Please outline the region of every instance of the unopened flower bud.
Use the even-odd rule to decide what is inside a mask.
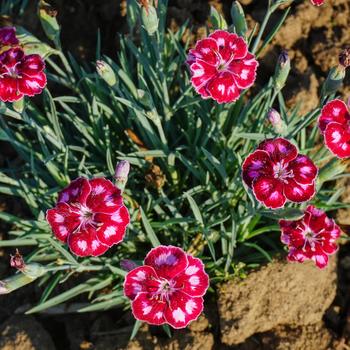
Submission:
[[[137,92],[138,98],[139,100],[145,107],[152,108],[154,107],[154,104],[152,99],[150,95],[147,91],[140,89],[138,89]]]
[[[215,30],[216,29],[226,30],[228,26],[227,25],[225,18],[214,8],[216,7],[211,6],[210,11],[210,22]]]
[[[138,266],[134,261],[127,259],[122,259],[120,263],[120,267],[124,270],[128,272],[138,267]]]
[[[44,31],[47,37],[54,42],[56,46],[60,46],[60,27],[58,23],[56,18],[57,16],[57,10],[54,8],[48,3],[43,0],[40,0],[39,3],[38,7],[39,17]]]
[[[124,189],[128,179],[128,175],[130,170],[130,163],[124,159],[117,164],[115,172],[116,185],[122,192]]]
[[[275,109],[271,108],[270,109],[267,115],[268,119],[272,126],[274,130],[277,134],[285,134],[286,130],[286,126],[280,115]]]
[[[350,65],[350,47],[349,47],[345,49],[339,54],[339,64],[345,68],[349,67]]]
[[[331,69],[324,83],[322,88],[322,92],[323,96],[331,95],[332,94],[338,91],[338,89],[342,86],[344,78],[345,78],[345,67],[339,64],[338,66],[331,68]]]
[[[10,266],[19,270],[23,270],[26,265],[25,264],[22,256],[19,252],[17,248],[16,251],[15,255],[11,255],[10,258]]]
[[[236,33],[240,36],[245,36],[248,30],[244,12],[242,7],[240,3],[237,1],[233,1],[231,8],[231,15],[234,28]]]
[[[153,35],[158,29],[159,20],[158,17],[156,8],[148,4],[146,5],[148,6],[142,6],[141,11],[141,19],[143,26],[149,35]]]
[[[97,72],[102,79],[109,85],[112,87],[116,84],[117,80],[115,73],[110,65],[104,61],[100,60],[99,60],[97,61],[96,62],[96,68]]]
[[[274,79],[275,83],[275,88],[278,92],[279,91],[283,88],[285,84],[289,74],[291,66],[290,65],[290,59],[286,50],[283,50],[280,54],[278,58],[277,65],[275,71]]]

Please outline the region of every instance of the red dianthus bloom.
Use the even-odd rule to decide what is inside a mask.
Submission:
[[[198,41],[194,49],[190,50],[187,60],[191,73],[191,81],[196,91],[204,98],[212,98],[219,103],[227,103],[232,102],[238,99],[242,90],[246,89],[253,85],[256,77],[256,71],[258,63],[254,55],[248,52],[248,47],[244,39],[236,34],[221,30],[217,30],[207,38]]]
[[[327,266],[328,262],[328,255],[334,254],[338,248],[335,240],[340,236],[341,232],[339,228],[332,219],[328,218],[324,212],[312,206],[308,206],[303,217],[299,220],[294,221],[282,220],[279,222],[281,229],[281,241],[288,246],[289,250],[288,259],[290,261],[303,263],[306,260],[313,260],[319,268],[323,268]]]
[[[316,6],[321,6],[324,2],[324,0],[311,0],[311,3]]]
[[[29,96],[33,96],[41,93],[47,82],[45,73],[43,71],[45,67],[45,64],[42,58],[38,54],[25,55],[23,50],[19,48],[12,48],[0,54],[0,100],[7,102],[13,102],[21,99],[24,95]]]
[[[315,180],[317,176],[318,170],[310,158],[304,155],[298,154],[297,148],[287,140],[282,138],[264,140],[254,152],[247,157],[242,166],[242,177],[247,186],[252,189],[256,199],[264,204],[268,208],[275,209],[283,207],[287,200],[298,203],[310,200],[315,195]]]
[[[168,324],[174,328],[185,328],[191,321],[196,320],[203,310],[203,297],[209,285],[209,278],[204,269],[204,266],[201,260],[185,253],[182,249],[172,246],[158,246],[150,251],[147,255],[144,261],[144,265],[136,268],[128,273],[125,279],[124,286],[124,294],[131,299],[132,311],[135,318],[141,321],[156,325]]]
[[[319,127],[324,137],[325,144],[328,149],[335,155],[340,158],[345,158],[350,157],[350,115],[347,107],[345,103],[339,99],[335,99],[327,103],[323,108],[320,115],[319,120]]]
[[[56,207],[47,211],[46,217],[56,237],[61,241],[67,243],[71,251],[78,256],[98,256],[103,254],[113,245],[121,242],[125,234],[126,228],[130,221],[128,210],[124,205],[120,190],[116,187],[108,180],[104,178],[97,178],[90,180],[83,178],[79,178],[69,183],[71,184],[59,193],[58,201]]]

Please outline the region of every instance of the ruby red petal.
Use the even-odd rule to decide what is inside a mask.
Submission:
[[[187,255],[188,261],[188,265],[184,272],[180,274],[176,277],[176,284],[182,291],[188,295],[193,296],[203,296],[206,292],[209,286],[209,277],[204,270],[204,266],[201,260],[197,258]]]
[[[228,72],[223,72],[218,74],[215,78],[209,81],[207,87],[207,91],[210,93],[211,97],[219,103],[230,103],[235,101],[239,98],[240,94],[240,90],[237,86],[235,79],[232,73]]]
[[[304,155],[298,155],[294,160],[289,163],[288,170],[291,170],[293,173],[295,181],[300,184],[309,184],[313,183],[317,175],[318,171],[317,167],[315,165],[310,158]]]
[[[258,64],[253,55],[249,54],[248,53],[247,58],[240,60],[234,60],[229,64],[229,69],[234,75],[236,83],[239,88],[244,89],[248,88],[253,85],[256,78],[256,71]]]
[[[286,201],[286,197],[283,193],[283,188],[282,183],[278,180],[272,178],[266,177],[258,177],[253,183],[253,191],[257,200],[261,202],[268,208],[275,209],[283,207]]]
[[[132,300],[134,300],[138,293],[143,292],[148,292],[148,282],[151,280],[156,281],[158,277],[155,271],[152,267],[148,266],[141,266],[134,269],[127,274],[125,278],[124,285],[124,295]]]
[[[31,54],[33,55],[28,55],[24,57],[19,66],[19,68],[21,72],[28,76],[33,76],[37,74],[38,73],[43,71],[45,67],[45,64],[43,60],[40,56],[36,54]]]
[[[109,247],[101,243],[97,238],[95,229],[90,226],[78,232],[72,233],[74,234],[69,235],[68,240],[68,245],[71,251],[76,255],[81,257],[90,256],[99,256],[103,254],[107,251]]]
[[[289,162],[296,158],[298,154],[298,150],[292,143],[287,140],[283,138],[277,138],[273,139],[268,139],[264,141],[259,144],[258,149],[264,150],[268,152],[273,162],[279,162],[283,161],[285,163]]]
[[[186,327],[190,322],[196,320],[203,311],[203,297],[192,297],[180,291],[175,291],[171,296],[169,307],[165,311],[165,319],[173,328],[178,329]]]
[[[310,184],[302,185],[304,184],[298,184],[295,180],[291,179],[287,179],[288,183],[284,183],[284,193],[288,200],[298,203],[307,201],[311,199],[315,194],[315,185],[314,183]]]
[[[2,27],[4,28],[0,28],[0,43],[5,46],[8,45],[18,45],[19,43],[18,39],[16,37],[16,31],[15,27]]]
[[[321,112],[321,114],[318,121],[321,132],[324,132],[326,128],[329,123],[334,122],[344,125],[350,120],[350,115],[347,108],[346,104],[342,101],[338,99],[336,99],[327,103],[323,108]]]
[[[226,31],[222,30],[217,30],[215,31],[208,37],[215,40],[217,44],[217,47],[228,45],[230,41],[232,41],[233,37],[231,36],[232,34]],[[235,37],[237,37],[236,35]]]
[[[8,77],[2,77],[4,78],[0,78],[0,100],[4,102],[14,102],[20,100],[23,96],[23,94],[18,91],[18,87],[16,79],[15,79]]]
[[[123,205],[114,212],[110,214],[96,214],[94,218],[96,222],[101,222],[102,225],[97,229],[96,233],[98,238],[101,243],[111,246],[120,242],[123,240],[125,234],[126,228],[130,221],[129,214],[127,208]]]
[[[165,311],[166,307],[166,303],[155,298],[149,298],[147,293],[138,293],[136,297],[131,304],[132,308],[132,312],[135,318],[138,320],[146,322],[152,325],[160,325],[166,322],[164,318]]]
[[[256,179],[261,176],[273,176],[273,165],[270,158],[269,154],[266,152],[261,150],[257,150],[250,154],[245,160],[242,166],[242,176],[245,183],[251,188],[252,182]]]
[[[46,219],[50,225],[54,234],[56,238],[63,242],[66,242],[68,237],[78,226],[80,222],[78,213],[77,215],[68,204],[64,203],[59,203],[55,208],[47,210]]]
[[[193,62],[193,57],[196,57],[196,59],[201,59],[209,64],[214,65],[218,64],[219,63],[219,59],[217,54],[218,48],[218,46],[215,40],[214,40],[209,37],[198,41],[196,45],[195,49],[191,50],[190,53],[190,57],[189,62]]]
[[[144,261],[145,265],[152,266],[155,270],[159,277],[164,278],[169,280],[173,278],[177,275],[185,270],[188,264],[187,254],[180,248],[172,246],[159,246],[152,249],[147,255]]]
[[[249,58],[254,57],[252,54],[248,54],[248,48],[247,44],[242,37],[238,37],[237,35],[233,34],[230,35],[228,45],[233,53],[234,60],[247,59],[251,59]]]
[[[89,182],[87,179],[81,177],[74,180],[65,188],[59,193],[58,197],[58,201],[59,203],[63,202],[66,203],[79,202],[83,204],[85,204],[86,199],[90,191],[90,187]]]
[[[110,181],[104,178],[96,178],[89,181],[91,191],[87,199],[86,203],[89,208],[95,212],[108,213],[113,213],[124,203],[120,194],[120,190]]]
[[[47,82],[46,77],[46,75],[42,72],[38,72],[37,74],[29,76],[24,75],[20,78],[18,80],[18,90],[23,94],[29,96],[33,96],[41,93]]]
[[[11,68],[15,66],[23,59],[25,55],[23,50],[20,48],[13,48],[3,52],[0,56],[0,64],[5,66],[9,68]]]
[[[311,3],[316,6],[322,6],[320,5],[324,4],[324,0],[311,0]]]
[[[324,253],[318,253],[320,254],[315,254],[312,258],[315,262],[317,267],[321,269],[324,269],[328,264],[328,255]]]
[[[324,134],[325,144],[329,150],[339,158],[346,158],[350,157],[350,133],[347,126],[344,126],[338,123],[331,122],[333,123],[329,123],[325,130]]]

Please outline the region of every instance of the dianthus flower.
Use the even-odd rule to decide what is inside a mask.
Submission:
[[[12,48],[0,54],[0,100],[7,102],[13,102],[21,99],[24,95],[29,96],[33,96],[41,93],[47,82],[45,73],[43,71],[45,67],[45,64],[42,58],[38,54],[25,55],[23,50],[20,48]]]
[[[201,260],[185,253],[182,249],[172,246],[158,246],[150,251],[147,255],[144,261],[144,265],[136,268],[128,273],[125,279],[124,286],[124,292],[127,297],[131,299],[132,311],[135,318],[142,321],[155,325],[168,324],[174,328],[185,328],[191,321],[196,320],[203,310],[203,297],[209,285],[209,279],[204,269],[204,266]]]
[[[316,266],[322,269],[328,265],[328,255],[334,254],[338,248],[335,240],[340,236],[341,232],[339,227],[335,223],[333,219],[328,218],[323,211],[312,206],[308,206],[304,213],[304,216],[299,220],[294,221],[284,220],[280,220],[281,236],[281,241],[288,246],[289,251],[288,258],[289,261],[302,263],[306,260],[313,260],[316,264]]]
[[[128,210],[124,205],[120,190],[116,187],[108,180],[104,178],[97,178],[90,180],[83,178],[79,178],[69,183],[71,184],[59,193],[58,199],[56,207],[47,211],[46,218],[52,229],[55,236],[61,241],[67,243],[71,251],[78,256],[98,256],[104,253],[113,245],[121,242],[125,234],[126,228],[130,221]]]
[[[187,60],[191,73],[191,81],[196,91],[204,98],[212,98],[219,103],[227,103],[232,102],[238,99],[242,90],[246,89],[253,85],[256,77],[256,71],[258,63],[253,54],[249,53],[247,44],[244,39],[236,34],[221,30],[217,30],[207,38],[198,41],[194,49],[190,50]]]
[[[318,170],[310,158],[304,155],[298,154],[297,148],[285,138],[266,139],[261,143],[256,150],[247,157],[242,166],[242,177],[247,186],[252,189],[257,200],[264,204],[268,208],[275,209],[283,207],[287,200],[294,202],[302,202],[307,201],[313,197],[315,193],[315,180],[317,176]]]
[[[350,157],[350,115],[347,107],[345,103],[339,99],[335,99],[327,103],[323,108],[320,115],[319,120],[319,126],[320,130],[324,137],[324,141],[327,148],[335,155],[340,158],[345,158]]]
[[[19,44],[19,41],[16,36],[16,31],[15,27],[3,27],[1,28],[0,29],[0,46],[15,46]]]
[[[311,0],[311,3],[316,6],[320,6],[323,5],[323,4],[325,0]]]

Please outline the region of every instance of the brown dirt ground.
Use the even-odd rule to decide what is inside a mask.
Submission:
[[[329,292],[329,299],[315,298],[316,309],[309,310],[314,321],[302,325],[289,317],[283,323],[284,308],[274,304],[271,298],[259,303],[256,314],[245,312],[243,305],[226,312],[240,311],[239,319],[246,320],[238,326],[241,335],[237,339],[237,333],[223,335],[224,327],[218,315],[215,298],[208,300],[205,316],[186,330],[176,332],[170,341],[163,332],[153,327],[143,327],[133,343],[127,342],[132,326],[132,317],[120,310],[82,315],[38,315],[34,317],[10,316],[19,311],[19,306],[39,299],[41,293],[35,286],[29,286],[0,300],[0,350],[55,349],[102,349],[106,350],[119,349],[137,350],[142,349],[230,349],[245,350],[262,349],[291,350],[320,350],[325,349],[350,350],[350,253],[347,245],[341,247],[338,258],[337,273],[338,278],[336,296],[331,306],[331,287],[334,283],[324,286]],[[328,71],[336,62],[339,51],[350,44],[350,32],[347,27],[350,14],[350,2],[346,0],[328,0],[326,6],[315,8],[305,0],[299,0],[293,9],[289,19],[272,44],[263,54],[260,60],[260,78],[258,83],[263,83],[274,72],[274,64],[281,49],[286,47],[292,60],[292,69],[285,91],[289,105],[300,103],[302,113],[317,105],[320,86]],[[116,56],[118,44],[118,33],[124,33],[127,29],[125,18],[125,0],[54,0],[53,4],[57,7],[62,28],[62,40],[64,48],[82,59],[94,61],[97,28],[101,29],[102,51],[112,57]],[[205,26],[210,4],[228,15],[231,0],[169,0],[169,26],[175,28],[186,19],[190,19],[196,38],[205,35]],[[35,14],[35,1],[29,3],[26,15],[14,21],[23,25],[40,37],[44,37]],[[245,6],[250,26],[264,16],[264,3],[260,0],[240,0]],[[0,196],[0,209],[15,213],[22,213],[26,210],[21,204],[7,197]],[[7,145],[1,144],[0,167],[9,158],[13,159],[17,156]],[[0,277],[8,273],[8,251],[0,250]],[[273,327],[261,327],[245,318],[249,313],[251,320],[267,317],[269,322],[279,320]],[[349,210],[340,210],[336,216],[342,225],[350,225]],[[350,202],[350,181],[344,181],[338,185],[344,187],[343,202]],[[267,288],[263,278],[265,267],[257,279],[268,293],[280,293],[280,288]],[[348,76],[341,94],[349,98],[350,82]],[[5,236],[8,226],[0,224],[0,239]],[[306,291],[299,299],[312,300],[312,292]],[[248,295],[236,296],[247,303],[252,302]],[[287,287],[292,275],[280,279]],[[271,315],[268,311],[272,304],[277,315]],[[237,294],[240,290],[232,285],[231,292]],[[253,305],[244,305],[251,313]],[[302,271],[296,277],[302,276]]]

